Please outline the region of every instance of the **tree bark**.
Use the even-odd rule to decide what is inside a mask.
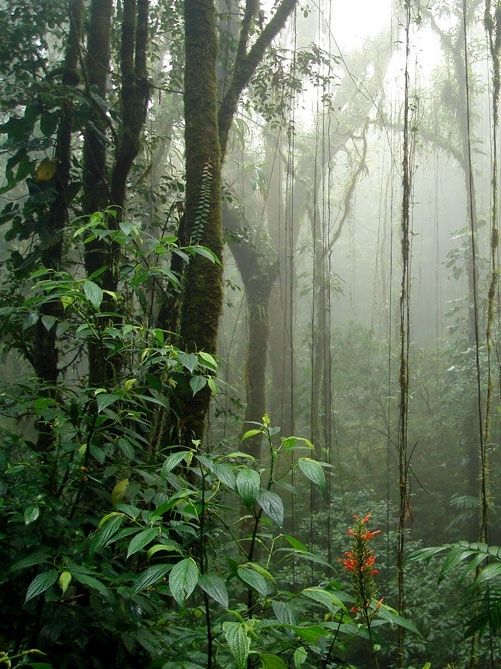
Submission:
[[[97,112],[86,128],[84,134],[83,165],[83,212],[89,215],[95,212],[104,211],[109,203],[109,189],[106,154],[106,141],[107,125],[106,112],[102,107],[102,101],[106,100],[106,84],[110,69],[111,47],[111,20],[113,9],[113,0],[93,0],[91,6],[87,44],[87,55],[85,63],[85,73],[88,92],[94,102]],[[93,276],[100,268],[105,267],[104,271],[97,280],[104,286],[113,285],[113,260],[109,252],[109,245],[102,240],[96,239],[86,244],[84,253],[85,267],[88,276]],[[110,371],[107,363],[103,346],[98,341],[88,344],[89,386],[100,386],[106,383]]]

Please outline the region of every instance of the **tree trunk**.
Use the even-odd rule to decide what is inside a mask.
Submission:
[[[181,339],[187,350],[215,353],[216,348],[218,325],[222,308],[222,259],[223,241],[221,219],[221,156],[217,120],[217,88],[216,73],[217,39],[214,3],[210,0],[185,0],[184,6],[185,26],[185,77],[184,100],[185,126],[186,194],[185,222],[188,239],[196,234],[201,243],[214,253],[219,262],[212,262],[201,256],[194,256],[186,272],[185,291],[181,314]],[[194,396],[185,398],[183,412],[185,439],[198,438],[202,436],[210,395],[207,387]]]
[[[109,191],[106,155],[106,134],[108,125],[105,111],[94,96],[96,92],[102,100],[106,100],[106,84],[110,69],[111,47],[111,20],[113,8],[113,0],[93,0],[90,13],[85,70],[86,81],[89,95],[93,96],[96,113],[84,131],[83,168],[83,205],[84,213],[89,215],[95,212],[104,211],[109,203]],[[97,280],[104,286],[113,285],[113,259],[109,253],[109,245],[101,240],[96,239],[85,245],[84,258],[87,275],[92,277],[100,268],[105,267],[104,271]],[[91,387],[100,386],[106,383],[110,371],[105,356],[105,351],[100,341],[90,342],[88,351],[89,383]]]
[[[63,234],[68,218],[68,188],[70,180],[71,154],[71,145],[73,129],[73,109],[71,100],[64,100],[57,135],[55,153],[57,168],[54,178],[55,197],[49,211],[47,229],[40,235],[41,247],[41,266],[57,270],[63,269]],[[43,324],[42,316],[56,319],[62,317],[62,308],[59,300],[55,300],[42,305],[36,327],[34,347],[34,355],[35,371],[39,380],[48,386],[47,393],[53,396],[59,375],[59,358],[57,345],[56,326]],[[63,68],[62,85],[69,87],[76,86],[79,80],[78,69],[78,58],[80,43],[83,5],[82,0],[69,0],[68,6],[69,24],[69,31]],[[52,443],[53,433],[51,424],[39,422],[37,426],[39,430],[38,442],[38,448],[45,449]]]

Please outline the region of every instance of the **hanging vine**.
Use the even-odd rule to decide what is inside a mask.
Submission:
[[[398,608],[402,616],[405,610],[404,560],[405,556],[405,523],[408,507],[408,459],[407,455],[408,439],[409,358],[410,321],[409,316],[410,294],[410,230],[412,175],[410,155],[410,47],[411,7],[410,0],[405,0],[405,53],[403,138],[401,243],[402,272],[399,309],[400,313],[400,357],[399,380],[400,393],[398,437],[399,497],[399,514],[397,536],[397,566]],[[400,628],[398,638],[398,659],[400,668],[404,666],[404,629]]]
[[[486,448],[489,442],[493,389],[492,369],[491,362],[494,341],[493,334],[495,303],[498,271],[497,266],[498,232],[498,167],[497,156],[498,150],[497,143],[499,120],[499,99],[501,84],[500,52],[501,48],[501,3],[497,1],[497,6],[493,12],[490,0],[485,0],[484,24],[487,35],[492,67],[492,143],[490,237],[490,259],[491,267],[487,301],[486,334],[487,360],[487,384],[483,433],[483,448],[481,467],[481,510],[480,537],[481,541],[487,541],[488,515],[488,495],[487,484],[488,468]]]

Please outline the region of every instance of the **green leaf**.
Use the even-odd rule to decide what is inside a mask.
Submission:
[[[311,441],[305,438],[290,436],[290,437],[281,439],[281,446],[284,450],[289,451],[301,449],[309,449],[313,451],[314,447]]]
[[[261,664],[262,669],[287,669],[287,666],[281,658],[276,655],[265,653],[260,655],[260,660],[261,658],[262,666]]]
[[[24,521],[25,525],[28,525],[35,521],[39,518],[40,514],[40,510],[38,506],[34,505],[33,506],[27,507],[24,512]]]
[[[123,520],[123,515],[118,516],[114,516],[107,521],[97,532],[95,532],[90,542],[89,548],[91,555],[103,549],[111,540],[114,534],[118,531],[122,524]]]
[[[478,576],[475,581],[476,585],[494,579],[501,578],[501,563],[493,563],[495,564],[490,564],[481,570]]]
[[[254,428],[247,431],[242,435],[241,440],[242,441],[257,435],[262,434],[262,430],[260,429]]]
[[[223,463],[216,463],[213,467],[213,473],[221,482],[232,490],[236,490],[236,479],[235,475],[231,466]]]
[[[279,495],[267,490],[262,490],[258,492],[257,501],[266,515],[268,515],[271,519],[278,527],[282,527],[284,519],[284,507],[283,502]]]
[[[121,480],[116,483],[112,490],[111,497],[112,504],[115,505],[122,501],[127,491],[129,484],[129,480],[130,479],[126,478]]]
[[[155,528],[149,528],[140,532],[135,536],[132,539],[129,544],[127,552],[127,558],[128,558],[139,551],[155,539],[158,535],[158,530]]]
[[[205,365],[213,371],[217,371],[217,363],[214,357],[210,354],[206,352],[202,351],[197,355],[203,360],[203,361]]]
[[[166,458],[162,466],[161,472],[163,476],[164,475],[170,472],[174,469],[179,465],[181,461],[185,460],[192,455],[191,451],[183,450],[185,451],[178,451],[173,453]]]
[[[294,669],[299,669],[299,667],[305,663],[307,658],[307,652],[302,645],[295,650],[293,657],[294,665]]]
[[[326,484],[325,474],[321,465],[316,461],[310,458],[299,458],[297,464],[307,479],[308,479],[323,490],[325,490]]]
[[[193,353],[187,353],[180,351],[178,354],[178,359],[181,364],[192,374],[196,367],[198,363],[198,356]]]
[[[98,310],[103,300],[103,292],[101,288],[94,282],[90,280],[85,280],[83,284],[83,289],[86,296],[96,310]]]
[[[176,542],[168,540],[161,544],[156,544],[148,549],[147,555],[150,558],[159,552],[174,552],[182,554],[182,550],[180,546]]]
[[[267,596],[269,588],[266,580],[263,576],[255,571],[244,566],[240,566],[237,570],[238,575],[240,579],[263,596]]]
[[[260,476],[258,472],[245,466],[239,472],[237,476],[236,483],[238,493],[244,504],[248,507],[252,506],[256,502],[258,493],[260,488]]]
[[[306,545],[299,540],[292,536],[292,535],[285,534],[283,535],[286,540],[291,546],[293,548],[298,551],[303,552],[308,552],[308,549]]]
[[[102,393],[97,396],[96,401],[98,410],[98,414],[106,408],[113,404],[118,400],[121,399],[121,396],[116,394],[110,393]]]
[[[59,583],[63,595],[65,594],[70,583],[71,583],[72,577],[71,573],[67,571],[64,571],[60,574],[59,579]]]
[[[394,609],[383,604],[377,609],[377,613],[378,617],[389,622],[393,625],[399,626],[403,628],[407,629],[418,635],[420,635],[419,631],[413,623],[399,615]]]
[[[231,653],[234,657],[237,669],[246,669],[247,665],[247,660],[249,653],[250,641],[247,635],[245,626],[243,623],[235,622],[224,622],[222,626],[224,635]]]
[[[228,609],[229,603],[229,597],[227,588],[225,582],[220,576],[205,574],[199,576],[198,584],[204,592],[224,607],[223,608]]]
[[[11,572],[18,571],[37,565],[41,564],[48,561],[49,556],[51,555],[51,551],[45,547],[35,551],[29,555],[15,563],[11,566],[10,570]]]
[[[109,589],[99,580],[94,577],[87,574],[82,573],[77,570],[73,570],[72,573],[75,579],[83,585],[95,590],[107,599],[111,599],[111,593]]]
[[[309,626],[293,626],[292,628],[296,635],[305,641],[309,643],[316,643],[320,639],[330,633],[330,631],[319,625],[311,625]]]
[[[197,584],[199,575],[198,568],[195,562],[192,558],[186,558],[173,566],[169,576],[169,585],[171,592],[177,603],[181,606],[193,591]]]
[[[332,593],[321,588],[314,587],[303,590],[301,594],[306,597],[316,602],[321,604],[333,612],[339,609],[345,609],[346,607],[342,601]]]
[[[296,620],[296,612],[294,608],[287,602],[273,600],[271,604],[276,617],[279,622],[286,624],[295,625],[297,621]]]
[[[207,378],[203,376],[195,375],[190,380],[190,386],[192,390],[193,396],[203,389],[207,384]]]
[[[56,570],[50,570],[37,575],[31,582],[27,590],[25,599],[25,603],[43,593],[51,587],[57,580],[60,573]]]
[[[163,578],[166,573],[171,569],[172,565],[168,564],[160,564],[147,568],[134,582],[132,588],[132,593],[137,593],[153,585]]]

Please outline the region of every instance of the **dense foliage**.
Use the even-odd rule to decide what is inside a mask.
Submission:
[[[345,56],[333,48],[330,2],[207,0],[56,0],[0,0],[1,279],[0,298],[0,667],[129,669],[235,669],[495,667],[498,662],[501,608],[501,533],[493,520],[499,511],[495,356],[496,228],[496,171],[475,190],[473,165],[486,168],[488,138],[480,136],[486,92],[493,90],[492,123],[497,124],[501,9],[478,1],[403,2],[392,10],[408,34],[424,25],[436,36],[443,57],[429,82],[410,99],[385,91],[401,42],[385,30]],[[444,241],[448,308],[439,303],[439,205],[435,229],[422,222],[423,257],[435,238],[437,296],[434,340],[424,325],[411,343],[406,380],[399,343],[410,343],[396,269],[396,149],[402,138],[404,107],[425,166],[432,146],[455,179],[450,158],[467,187],[456,238]],[[415,306],[409,280],[407,321],[431,320],[428,304]],[[474,68],[486,52],[479,28],[487,33],[493,81]],[[388,156],[379,145],[394,132]],[[385,185],[382,175],[386,161],[393,164]],[[360,277],[348,261],[358,254]],[[420,276],[427,300],[432,285]],[[375,245],[373,277],[367,268]],[[363,238],[351,223],[358,215]]]

